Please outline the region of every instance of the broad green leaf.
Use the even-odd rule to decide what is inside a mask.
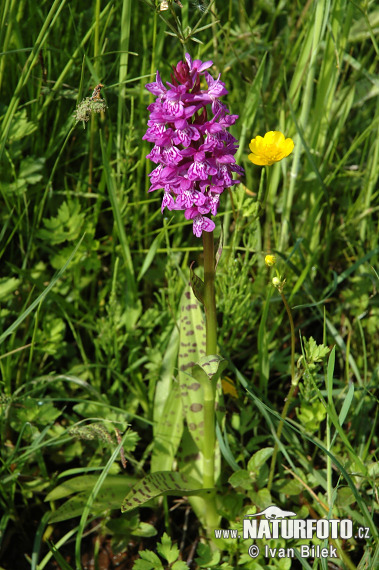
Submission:
[[[154,444],[151,465],[151,471],[154,472],[164,470],[170,470],[182,437],[183,429],[183,413],[180,388],[178,384],[173,381],[170,388],[167,399],[158,423],[154,425]]]
[[[203,420],[203,390],[199,381],[195,380],[192,376],[192,368],[205,354],[206,337],[205,336],[205,325],[202,313],[199,305],[191,289],[187,287],[183,294],[181,302],[180,329],[180,340],[178,361],[179,375],[179,379],[183,409],[189,430],[193,438],[201,451],[203,434],[202,430]]]
[[[154,498],[165,494],[182,495],[189,492],[200,491],[201,487],[197,481],[187,476],[176,472],[164,471],[160,472],[152,473],[141,480],[134,486],[125,498],[122,504],[121,511],[126,512],[141,506],[145,503]]]
[[[177,454],[178,468],[180,472],[198,481],[200,486],[202,481],[202,474],[203,456],[201,452],[191,436],[187,427],[184,428],[180,447]]]
[[[179,334],[177,326],[174,326],[170,339],[169,344],[163,359],[161,375],[156,387],[154,402],[154,444],[151,461],[151,472],[171,470],[174,459],[182,436],[184,419],[179,384],[174,378],[174,372],[177,362],[177,355],[179,343]]]
[[[45,499],[45,501],[55,501],[86,490],[89,493],[98,480],[98,475],[83,475],[66,480],[50,492]],[[131,486],[136,480],[135,478],[128,475],[111,475],[107,477],[102,486],[102,491],[112,490],[116,493],[123,493],[122,498],[125,494],[125,486]]]
[[[108,476],[102,485],[100,490],[97,494],[96,498],[90,509],[91,514],[102,515],[103,513],[112,509],[119,509],[125,495],[125,491],[134,483],[135,479],[124,476]],[[49,521],[50,523],[68,520],[82,515],[83,511],[87,504],[91,493],[99,478],[96,476],[87,476],[92,477],[91,482],[92,484],[69,499],[50,514]],[[45,500],[54,500],[60,495],[67,496],[73,493],[72,488],[79,488],[85,485],[85,476],[71,480],[71,493],[68,488],[59,487],[51,492]],[[82,481],[74,481],[78,479]]]
[[[81,493],[73,497],[68,500],[63,504],[56,510],[52,512],[49,518],[49,524],[60,522],[81,516],[84,508],[86,506],[88,498],[88,493]],[[110,505],[106,505],[97,503],[92,506],[91,513],[94,514],[99,514],[99,515],[110,508]],[[117,509],[117,506],[112,507]]]

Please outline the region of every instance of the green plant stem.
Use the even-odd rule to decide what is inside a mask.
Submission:
[[[291,385],[293,384],[297,387],[297,383],[295,380],[295,333],[294,324],[290,307],[284,294],[283,291],[280,291],[281,296],[287,312],[289,320],[290,325],[291,337]]]
[[[271,490],[275,469],[277,456],[279,447],[279,443],[284,425],[284,420],[286,419],[288,411],[290,405],[295,391],[297,387],[297,382],[295,378],[295,335],[294,324],[290,307],[282,290],[279,290],[288,315],[290,325],[291,337],[291,386],[287,396],[281,416],[281,420],[277,429],[275,445],[270,467],[269,478],[267,488],[269,492]]]
[[[214,242],[213,232],[203,232],[204,262],[204,303],[206,322],[206,356],[210,355],[217,354],[217,327],[215,293],[215,275]],[[203,488],[214,489],[215,483],[214,475],[215,469],[215,392],[216,388],[210,380],[204,387],[204,436],[203,459]],[[219,523],[220,518],[216,507],[214,491],[204,498],[204,515],[208,537],[212,538],[213,532]]]
[[[206,355],[212,355],[217,353],[217,328],[215,294],[215,273],[214,250],[214,243],[213,232],[203,232],[204,262],[204,302],[206,322]],[[211,381],[204,386],[204,441],[203,484],[204,488],[214,488],[214,462],[215,440],[215,390]]]
[[[204,293],[204,302],[206,321],[206,355],[217,354],[217,322],[216,313],[215,290],[215,272],[214,249],[214,241],[213,232],[203,232],[204,264],[204,282],[205,286]]]

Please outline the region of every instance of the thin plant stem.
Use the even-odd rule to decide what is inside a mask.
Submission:
[[[285,402],[278,428],[277,429],[275,445],[271,462],[267,488],[269,492],[272,486],[280,440],[284,424],[284,420],[286,419],[289,407],[293,398],[297,386],[297,382],[295,378],[295,335],[294,324],[290,307],[284,294],[282,288],[278,288],[287,312],[290,324],[291,338],[291,386]]]

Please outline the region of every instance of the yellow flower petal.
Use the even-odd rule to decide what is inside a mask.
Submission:
[[[248,155],[248,159],[255,164],[263,166],[264,165],[268,165],[268,162],[266,158],[253,153]]]
[[[293,151],[294,147],[294,143],[292,139],[290,138],[285,139],[285,140],[283,148],[284,148],[285,156],[287,156]]]
[[[284,142],[285,138],[283,133],[276,131],[272,131],[268,134],[272,135],[270,137],[270,144],[273,144],[277,146],[281,146]]]

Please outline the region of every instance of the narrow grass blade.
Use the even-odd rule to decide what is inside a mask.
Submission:
[[[108,190],[116,227],[117,234],[120,241],[122,254],[124,259],[127,284],[127,289],[126,294],[128,307],[136,309],[137,305],[137,291],[133,263],[128,240],[122,218],[121,211],[117,195],[115,178],[109,162],[108,154],[102,134],[100,132],[100,138],[103,162]]]
[[[116,460],[124,443],[128,436],[128,430],[124,435],[121,441],[112,454],[93,488],[85,506],[82,512],[82,514],[78,528],[75,545],[75,558],[77,567],[81,568],[81,543],[88,517],[89,517],[90,511],[97,496],[113,464]]]
[[[66,0],[55,0],[52,5],[48,14],[44,21],[43,25],[35,41],[33,49],[29,56],[27,61],[23,68],[16,88],[12,99],[5,114],[2,125],[0,139],[0,159],[1,159],[4,149],[9,130],[11,126],[12,120],[17,110],[20,100],[21,92],[28,80],[36,62],[40,51],[47,40],[49,34],[53,27],[56,20],[64,6]]]
[[[25,319],[44,299],[57,282],[62,276],[78,250],[83,240],[85,233],[82,237],[78,242],[73,251],[61,269],[56,273],[47,287],[17,319],[14,323],[0,335],[0,345],[4,340],[5,338],[14,332],[17,328]]]

